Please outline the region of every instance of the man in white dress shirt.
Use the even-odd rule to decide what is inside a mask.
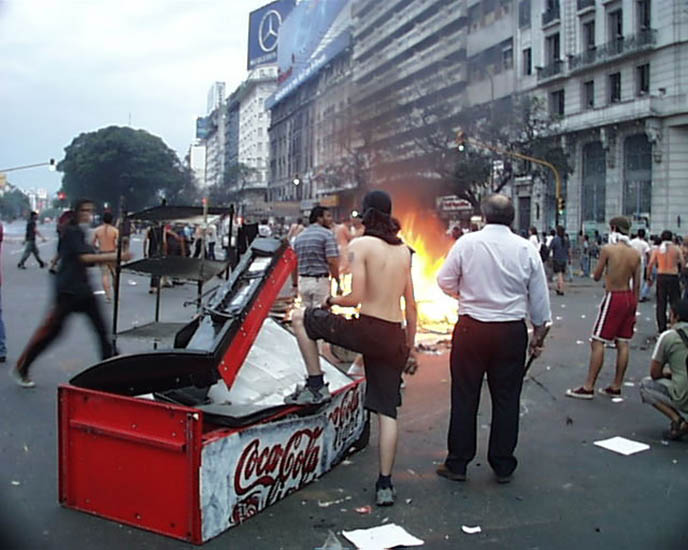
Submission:
[[[454,481],[465,481],[467,466],[476,455],[476,420],[483,377],[486,372],[493,405],[488,460],[500,483],[509,483],[517,464],[514,452],[517,443],[521,393],[528,336],[525,321],[528,317],[535,328],[529,351],[536,356],[541,352],[547,324],[551,319],[548,287],[544,268],[538,251],[525,239],[512,233],[509,227],[514,220],[514,208],[511,200],[503,195],[495,194],[483,200],[481,208],[486,224],[482,230],[464,236],[454,244],[437,276],[438,285],[446,293],[459,299],[459,320],[454,329],[450,361],[452,379],[451,396],[451,416],[448,437],[448,454],[444,464],[437,469],[437,474]]]

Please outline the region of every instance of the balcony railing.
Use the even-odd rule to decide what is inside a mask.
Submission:
[[[558,1],[548,9],[542,14],[542,26],[545,26],[555,21],[560,19],[560,7]]]
[[[551,78],[560,74],[563,72],[563,67],[564,63],[560,60],[557,60],[544,67],[537,67],[538,75],[538,81],[539,81]]]
[[[588,66],[599,64],[615,58],[651,48],[656,44],[657,32],[655,29],[646,29],[636,34],[620,38],[610,41],[598,48],[591,49],[569,58],[569,69],[573,71]]]
[[[595,6],[595,0],[577,0],[577,10],[582,10],[586,8],[593,7]]]

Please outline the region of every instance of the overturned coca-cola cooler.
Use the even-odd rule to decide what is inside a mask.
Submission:
[[[363,408],[364,378],[353,379],[322,359],[322,365],[333,399],[321,406],[299,407],[283,405],[283,400],[304,377],[305,371],[294,335],[267,315],[296,262],[293,250],[275,238],[257,238],[228,279],[208,298],[196,318],[176,333],[173,347],[140,354],[121,355],[92,366],[59,388],[59,501],[65,506],[194,543],[200,544],[243,521],[327,472],[350,452],[367,443],[367,416]]]

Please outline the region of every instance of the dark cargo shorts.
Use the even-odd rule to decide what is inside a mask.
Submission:
[[[401,404],[400,384],[402,372],[410,351],[406,343],[406,336],[401,324],[361,314],[356,318],[348,319],[321,308],[306,308],[304,316],[304,323],[307,334],[313,340],[321,339],[331,343],[362,354],[364,361],[366,376],[366,388],[365,407],[374,412],[393,418],[397,418],[397,409]]]

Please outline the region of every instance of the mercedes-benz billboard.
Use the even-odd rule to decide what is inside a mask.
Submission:
[[[251,70],[257,67],[277,62],[278,36],[283,21],[295,6],[295,0],[278,0],[262,7],[250,13],[249,18],[249,26],[248,49],[247,69]]]

